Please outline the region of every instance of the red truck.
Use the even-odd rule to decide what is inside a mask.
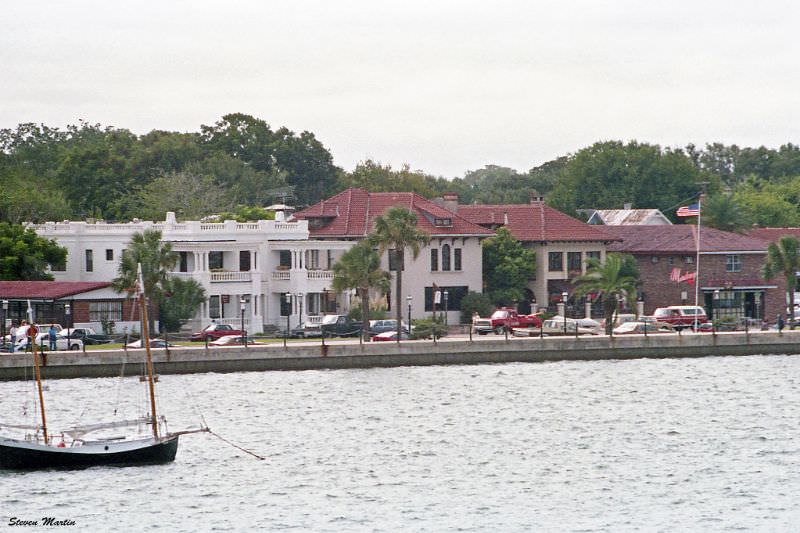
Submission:
[[[509,332],[516,328],[538,328],[541,324],[541,317],[538,315],[522,315],[512,308],[503,307],[495,310],[489,318],[474,317],[472,323],[473,331],[481,335],[485,335],[492,331],[496,334],[502,334],[507,328]]]
[[[201,331],[192,334],[191,341],[203,341],[207,340],[212,341],[216,340],[224,336],[233,335],[242,335],[243,333],[240,329],[235,329],[231,326],[226,324],[220,324],[212,323]]]

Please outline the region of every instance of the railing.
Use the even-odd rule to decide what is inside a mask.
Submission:
[[[334,276],[333,275],[333,271],[327,270],[307,270],[307,278],[311,280],[332,280]]]
[[[308,315],[305,317],[305,321],[310,324],[320,324],[325,316],[321,315]]]
[[[275,281],[286,281],[290,280],[290,271],[273,271],[272,274],[272,280]]]
[[[211,272],[210,281],[213,282],[248,282],[252,279],[251,272],[247,271],[245,272]]]

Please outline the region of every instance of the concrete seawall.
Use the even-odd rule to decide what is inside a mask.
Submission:
[[[483,338],[472,341],[449,340],[435,344],[427,341],[364,344],[332,343],[327,345],[325,356],[321,344],[304,343],[285,347],[279,345],[207,349],[201,348],[171,348],[168,353],[163,349],[152,350],[157,373],[164,374],[184,374],[189,373],[327,369],[520,362],[700,357],[711,356],[740,356],[762,354],[800,354],[800,330],[780,333],[772,332],[668,335],[600,337],[513,338],[507,341],[501,338]],[[144,357],[144,350],[110,350],[102,351],[52,353],[47,355],[43,378],[111,377],[120,375],[124,368],[126,376],[138,373]],[[17,380],[31,378],[31,354],[0,355],[0,380]]]

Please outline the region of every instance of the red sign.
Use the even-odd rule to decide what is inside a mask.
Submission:
[[[678,283],[686,281],[688,284],[693,285],[695,281],[696,277],[696,272],[688,272],[684,274],[681,274],[681,270],[677,268],[673,268],[670,274],[670,280],[674,282]]]

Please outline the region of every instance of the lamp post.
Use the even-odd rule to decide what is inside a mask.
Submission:
[[[6,329],[6,323],[8,307],[8,300],[3,299],[2,302],[2,309],[3,313],[2,320],[2,342],[5,343]]]
[[[299,303],[299,324],[303,324],[303,303],[304,293],[300,292],[296,293],[297,300]]]
[[[71,331],[72,327],[71,316],[71,307],[69,303],[65,303],[64,307],[65,311],[67,326],[67,350],[71,345]]]
[[[713,295],[712,321],[712,330],[714,334],[716,334],[716,330],[719,319],[719,306],[720,290],[715,288]]]
[[[287,345],[287,341],[289,333],[290,325],[291,306],[292,298],[292,293],[285,293],[285,302],[290,305],[287,311],[287,326],[286,331],[284,337],[284,347],[288,346]]]
[[[408,323],[409,335],[410,337],[411,329],[412,306],[413,297],[409,294],[406,299],[407,300],[408,316]]]
[[[564,313],[564,335],[568,334],[567,333],[567,325],[566,308],[568,297],[568,292],[564,291],[563,293],[562,291],[562,301]]]
[[[244,324],[244,320],[246,308],[247,301],[244,297],[240,297],[241,326],[241,336],[242,344],[247,348],[247,340],[245,328]]]

